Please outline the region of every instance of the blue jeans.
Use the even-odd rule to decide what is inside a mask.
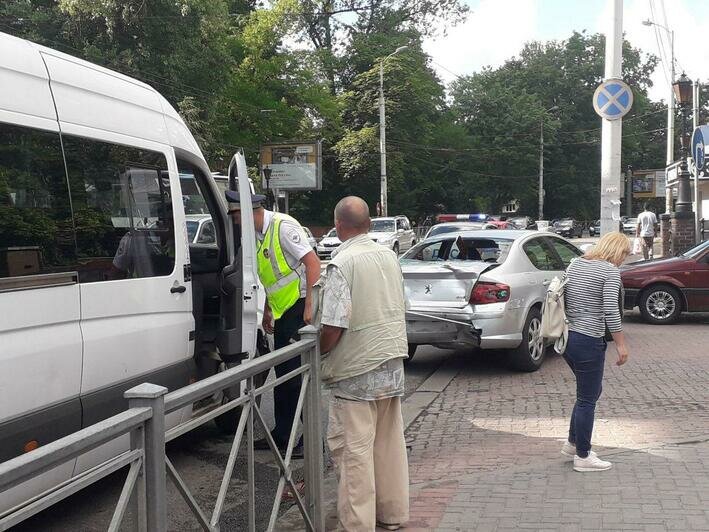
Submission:
[[[564,358],[576,377],[576,399],[571,418],[568,441],[576,446],[576,454],[582,458],[587,457],[591,447],[591,439],[594,421],[596,403],[602,393],[602,381],[604,369],[605,355],[607,344],[603,337],[597,338],[570,331]]]

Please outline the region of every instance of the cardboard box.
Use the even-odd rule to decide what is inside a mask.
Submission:
[[[40,274],[40,248],[35,246],[0,248],[0,274],[4,277],[11,277]]]

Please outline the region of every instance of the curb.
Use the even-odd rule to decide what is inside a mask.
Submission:
[[[450,355],[410,396],[403,401],[402,406],[402,413],[405,431],[409,428],[422,412],[424,412],[428,407],[448,386],[453,379],[459,374],[461,369],[454,355]]]

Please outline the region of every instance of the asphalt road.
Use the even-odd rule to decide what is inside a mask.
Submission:
[[[223,434],[212,422],[168,444],[168,455],[182,477],[190,487],[196,499],[207,513],[211,513],[232,444],[233,436]],[[89,532],[106,530],[127,472],[123,470],[93,485],[25,522],[11,530],[27,532],[56,531]],[[242,444],[221,522],[221,531],[242,530],[246,528],[247,513],[246,448]],[[268,451],[258,451],[256,457],[257,531],[266,528],[279,477],[277,466]],[[420,347],[415,358],[406,368],[406,396],[410,394],[437,369],[451,352],[428,347]],[[184,531],[201,530],[172,483],[168,480],[168,514],[169,530]],[[268,422],[273,423],[273,394],[266,394],[262,402],[262,410]],[[129,512],[124,521],[124,530],[133,530],[133,519]],[[327,419],[326,404],[323,400],[323,421]],[[291,503],[280,504],[283,512]],[[296,469],[303,463],[296,460]],[[300,471],[296,470],[295,477],[299,477]]]

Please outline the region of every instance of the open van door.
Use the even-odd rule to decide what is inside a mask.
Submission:
[[[241,215],[240,224],[233,224],[233,263],[223,269],[222,276],[222,324],[217,339],[217,344],[222,360],[228,364],[238,362],[246,358],[253,358],[256,353],[258,322],[258,286],[256,256],[256,241],[251,198],[251,191],[244,154],[238,151],[231,160],[228,172],[230,190],[238,190],[241,204]]]

